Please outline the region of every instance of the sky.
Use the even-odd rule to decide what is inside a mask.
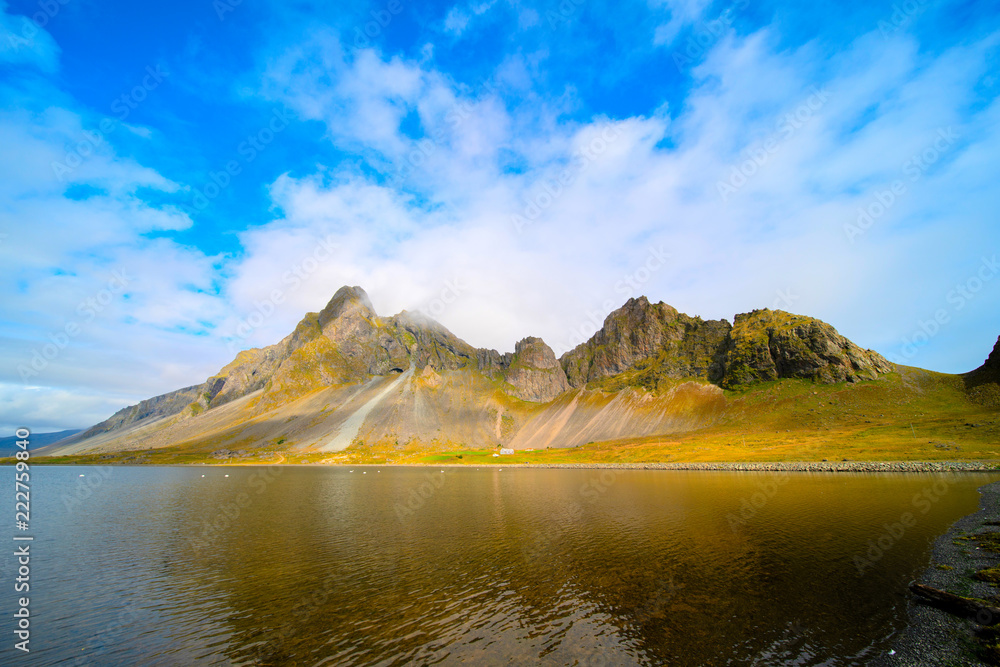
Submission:
[[[626,0],[419,2],[400,0],[360,2],[0,0],[0,367],[0,432],[26,426],[37,432],[87,427],[144,398],[205,381],[243,349],[276,343],[345,284],[364,287],[380,315],[421,310],[473,345],[508,351],[525,335],[541,336],[559,354],[590,338],[609,312],[641,294],[710,320],[770,307],[820,318],[854,341],[896,362],[955,374],[979,367],[1000,335],[1000,186],[1000,12],[995,2],[853,1],[830,6],[784,1]]]

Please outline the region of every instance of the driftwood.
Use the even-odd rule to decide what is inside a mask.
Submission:
[[[992,625],[1000,623],[1000,608],[987,605],[975,600],[963,597],[924,585],[912,582],[909,586],[909,590],[937,607],[956,615],[975,618],[980,625]]]

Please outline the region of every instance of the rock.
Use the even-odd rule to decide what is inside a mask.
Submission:
[[[985,407],[1000,408],[1000,337],[989,356],[981,367],[967,374],[963,378],[970,399],[974,402]]]
[[[563,355],[561,361],[571,387],[579,387],[630,371],[636,371],[623,383],[612,383],[606,388],[615,389],[630,385],[655,389],[668,380],[695,378],[717,381],[722,375],[721,355],[724,343],[731,327],[725,320],[707,321],[681,313],[665,303],[650,304],[646,297],[631,299],[605,319],[603,326],[590,340]]]
[[[549,402],[570,388],[565,373],[551,348],[541,339],[536,337],[527,337],[516,344],[515,351],[505,374],[507,383],[513,388],[511,394],[523,400],[537,402]]]
[[[828,384],[839,382],[877,379],[880,374],[894,370],[894,366],[880,355],[870,350],[864,350],[842,336],[831,326],[817,319],[764,309],[736,316],[727,344],[724,359],[725,371],[720,385],[728,389],[783,378],[800,378]]]
[[[816,319],[767,309],[737,315],[732,326],[725,320],[709,321],[683,314],[662,302],[654,305],[642,298],[629,300],[623,307],[609,315],[602,328],[590,340],[564,355],[561,361],[571,387],[591,385],[612,391],[631,386],[654,390],[669,387],[672,381],[694,378],[733,388],[784,378],[801,378],[823,383],[850,382],[876,379],[880,374],[894,370],[894,366],[875,352],[863,349],[838,334],[833,327]]]

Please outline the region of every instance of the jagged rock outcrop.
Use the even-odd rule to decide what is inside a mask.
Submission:
[[[454,370],[477,364],[478,350],[460,339],[437,322],[420,314],[404,311],[389,320],[391,327],[395,329],[396,335],[401,341],[415,368],[420,371],[427,365],[437,371],[446,370]]]
[[[628,373],[620,382],[605,383],[608,388],[617,389],[629,385],[655,389],[665,381],[696,377],[717,383],[723,375],[721,354],[731,325],[725,320],[707,321],[681,313],[665,303],[650,304],[646,296],[630,300],[606,318],[602,328],[589,340],[562,356],[561,362],[571,386],[577,387]]]
[[[876,379],[880,374],[894,370],[894,366],[880,355],[870,350],[864,350],[839,334],[829,325],[813,318],[765,309],[736,316],[727,344],[723,363],[725,369],[721,384],[725,389],[783,378],[801,378],[827,383]]]
[[[981,367],[965,375],[963,379],[970,398],[974,403],[993,408],[1000,408],[1000,337],[996,343],[988,358]]]
[[[314,318],[315,333],[301,336],[304,343],[288,355],[273,372],[258,403],[258,410],[266,410],[282,402],[326,386],[363,382],[372,377],[413,369],[420,373],[426,366],[436,371],[452,370],[477,365],[477,351],[438,323],[421,315],[404,311],[392,317],[378,317],[365,291],[356,287],[342,287],[320,313],[307,315],[299,327],[308,329],[308,322]]]
[[[624,306],[609,315],[602,328],[590,340],[564,355],[561,360],[571,387],[590,386],[614,391],[632,386],[661,391],[682,379],[697,378],[730,389],[783,378],[803,378],[825,383],[876,379],[880,374],[892,371],[895,367],[875,352],[861,348],[837,333],[833,327],[816,319],[767,309],[737,315],[732,326],[726,320],[708,321],[686,315],[663,303],[652,304],[644,297],[629,300]]]
[[[513,389],[512,394],[523,400],[537,402],[549,402],[570,388],[565,373],[551,348],[541,339],[536,337],[527,337],[518,342],[506,373],[506,381]]]
[[[495,350],[481,348],[476,350],[477,370],[492,379],[504,379],[506,370],[510,365],[513,357],[513,353],[506,353],[502,354]]]

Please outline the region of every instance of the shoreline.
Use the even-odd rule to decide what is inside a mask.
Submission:
[[[755,472],[866,472],[1000,472],[1000,463],[950,461],[932,462],[884,462],[844,461],[838,462],[700,462],[678,463],[503,463],[475,464],[479,467],[575,469],[620,469],[653,470],[716,471]],[[419,464],[397,464],[404,466],[451,467],[469,467],[474,464]]]
[[[971,574],[985,568],[994,567],[1000,563],[1000,553],[976,547],[968,539],[969,535],[1000,530],[986,522],[1000,522],[1000,480],[980,486],[979,509],[953,523],[945,533],[934,541],[929,564],[915,582],[968,597],[990,600],[1000,594],[997,588],[985,582],[974,579]],[[974,619],[959,617],[923,602],[911,593],[907,593],[907,624],[893,639],[889,647],[895,654],[878,656],[867,663],[869,667],[941,667],[986,665],[976,652],[983,647],[975,637],[979,626]]]
[[[941,473],[948,472],[971,473],[979,472],[1000,473],[1000,461],[910,461],[736,462],[661,462],[633,463],[629,462],[563,463],[485,462],[481,463],[423,462],[359,463],[309,463],[277,461],[250,461],[171,463],[64,462],[34,460],[33,465],[98,466],[112,465],[117,466],[245,467],[250,466],[342,467],[507,468],[556,469],[612,469],[702,471],[767,472],[919,473]],[[13,465],[13,462],[2,461],[0,465]]]
[[[490,468],[669,470],[688,471],[780,472],[844,472],[867,473],[880,472],[897,473],[904,472],[927,473],[958,472],[1000,472],[1000,461],[874,461],[800,462],[652,462],[642,463],[620,462],[539,463],[509,462],[460,463],[444,462],[338,463],[266,461],[169,463],[65,462],[36,461],[34,465],[97,466],[123,466],[142,467],[153,466],[202,467],[292,466],[299,467],[373,467]],[[14,464],[3,461],[0,466]]]

